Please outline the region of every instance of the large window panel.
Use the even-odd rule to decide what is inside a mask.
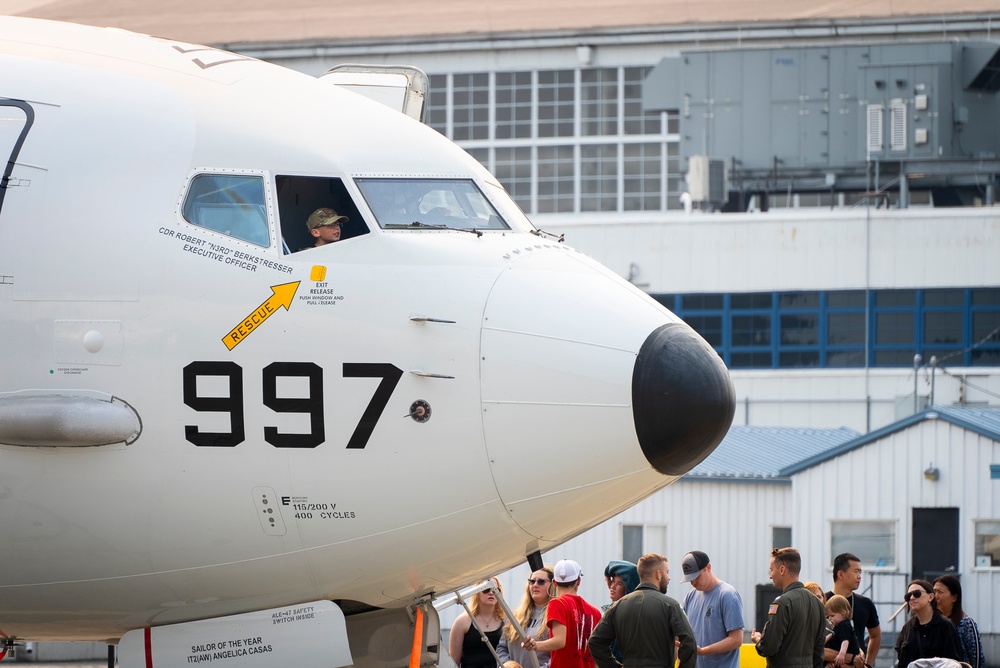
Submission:
[[[818,313],[805,313],[801,314],[781,314],[780,319],[781,330],[780,339],[781,345],[804,346],[817,346],[819,342],[819,318]]]
[[[662,145],[655,143],[642,143],[640,144],[624,144],[623,149],[623,209],[628,211],[662,210],[661,168],[662,156]]]
[[[732,346],[770,346],[771,340],[771,315],[732,315]]]
[[[547,70],[538,72],[538,137],[574,137],[575,72],[571,70]]]
[[[585,145],[581,147],[581,190],[580,205],[582,211],[617,211],[618,173],[618,146],[611,143],[603,145]]]
[[[852,553],[860,558],[862,568],[896,568],[898,559],[897,550],[897,522],[893,520],[835,521],[831,521],[831,554]]]
[[[618,134],[618,68],[594,68],[581,71],[581,135],[586,136],[605,136]]]
[[[489,75],[485,73],[474,73],[472,74],[454,74],[452,95],[453,103],[453,139],[457,141],[466,140],[481,140],[489,138]]]
[[[961,311],[930,311],[924,313],[924,333],[923,340],[924,344],[959,344],[962,338],[963,320]]]
[[[502,72],[495,75],[495,138],[499,140],[506,139],[525,139],[531,137],[532,119],[532,72]]]
[[[914,312],[884,312],[876,312],[876,345],[908,345],[912,347],[915,339],[914,322]]]
[[[864,312],[856,313],[848,313],[830,312],[828,316],[828,328],[827,343],[832,346],[851,345],[863,346],[865,342],[865,316]]]
[[[538,192],[537,197],[537,213],[573,212],[574,206],[574,146],[542,146],[537,149],[538,154],[537,165],[538,172],[537,181]]]

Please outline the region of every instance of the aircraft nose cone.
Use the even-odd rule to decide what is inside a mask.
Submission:
[[[633,413],[636,431],[644,455],[654,468],[667,475],[682,475],[706,458],[726,435],[734,415],[735,395],[731,379],[725,366],[715,351],[685,323],[668,323],[654,330],[641,346],[634,366],[632,382]]]

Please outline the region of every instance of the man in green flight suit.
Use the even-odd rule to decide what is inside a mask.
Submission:
[[[823,653],[825,637],[825,607],[815,596],[803,587],[799,579],[801,560],[799,552],[792,547],[772,550],[769,571],[769,576],[775,586],[782,590],[782,594],[775,598],[768,610],[768,620],[762,632],[753,629],[750,640],[755,643],[758,654],[766,658],[768,668],[824,668]]]

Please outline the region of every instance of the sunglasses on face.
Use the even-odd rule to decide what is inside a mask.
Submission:
[[[550,582],[550,580],[543,578],[528,578],[527,582],[531,585],[542,585],[546,584]]]
[[[904,601],[909,601],[912,599],[918,599],[922,597],[925,592],[922,590],[914,590],[906,593],[904,597]]]

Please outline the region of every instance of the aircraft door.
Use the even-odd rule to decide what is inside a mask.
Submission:
[[[30,181],[26,181],[13,175],[14,168],[23,143],[34,121],[34,111],[28,103],[23,101],[0,98],[0,154],[3,160],[3,173],[0,179],[0,213],[2,213],[5,196],[9,188],[28,185]]]

